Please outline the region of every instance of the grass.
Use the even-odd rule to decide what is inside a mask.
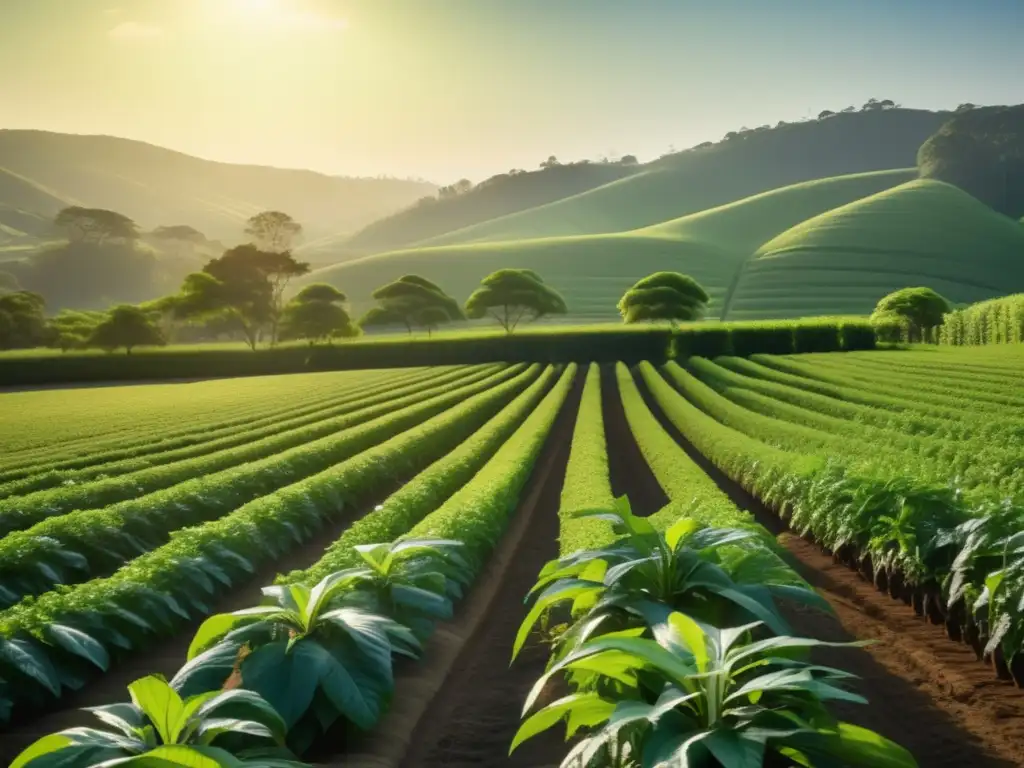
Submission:
[[[745,267],[730,299],[726,314],[733,319],[788,317],[795,313],[818,314],[824,309],[840,313],[866,313],[884,294],[909,285],[927,285],[955,302],[972,302],[1024,288],[1024,229],[1016,222],[997,213],[952,185],[930,180],[915,180],[848,204],[802,222],[764,244]]]
[[[368,297],[375,287],[412,271],[441,283],[454,296],[468,295],[485,275],[499,268],[512,266],[535,269],[566,297],[572,319],[595,322],[617,319],[616,301],[641,276],[660,270],[681,271],[694,276],[711,295],[710,316],[719,316],[729,288],[739,267],[761,244],[808,217],[905,181],[913,172],[900,170],[852,175],[797,184],[687,216],[662,221],[656,225],[627,232],[441,245],[374,255],[315,271],[307,280],[335,283],[354,298],[355,309],[360,313],[371,305],[358,297]],[[601,189],[634,183],[647,172]]]

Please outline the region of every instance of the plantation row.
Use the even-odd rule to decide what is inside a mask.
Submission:
[[[778,600],[829,609],[779,555],[778,545],[750,512],[739,508],[688,452],[689,445],[807,536],[1002,664],[1005,673],[1018,662],[1024,630],[1016,605],[1024,591],[1024,567],[998,572],[1021,527],[1018,438],[1024,426],[1024,389],[1017,384],[1024,355],[982,355],[907,352],[708,359],[614,367],[603,381],[599,367],[490,366],[282,377],[281,386],[307,385],[310,399],[248,421],[210,409],[155,450],[143,438],[170,418],[156,412],[133,431],[115,421],[76,457],[38,441],[26,447],[25,473],[7,480],[0,508],[3,609],[0,613],[0,719],[53,708],[68,694],[167,636],[181,637],[181,667],[172,684],[182,698],[240,685],[255,696],[248,712],[257,723],[216,742],[235,754],[276,741],[301,757],[340,721],[371,729],[401,690],[391,664],[397,656],[420,656],[435,622],[446,619],[496,549],[548,439],[572,439],[558,511],[560,560],[543,569],[515,645],[517,652],[551,616],[572,617],[550,640],[553,661],[526,702],[516,744],[565,720],[588,728],[571,753],[605,759],[624,751],[651,761],[688,758],[697,766],[734,749],[763,757],[786,749],[822,766],[837,753],[852,765],[914,765],[901,747],[828,715],[831,700],[864,701],[845,689],[848,673],[816,667],[775,668],[779,648],[816,645],[793,635]],[[641,519],[612,490],[612,465],[621,446],[608,442],[603,385],[618,396],[631,438],[669,504]],[[217,615],[218,606],[253,583],[264,584],[264,607]],[[551,433],[576,381],[582,391],[571,437]],[[311,541],[319,553],[299,570],[278,576],[276,562]],[[567,671],[570,694],[554,702],[537,700],[547,677]],[[660,680],[653,690],[635,674],[642,667]],[[817,725],[794,734],[792,716]],[[185,627],[215,613],[192,638]],[[47,484],[54,473],[77,482]]]

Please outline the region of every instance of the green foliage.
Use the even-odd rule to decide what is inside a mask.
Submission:
[[[456,300],[446,294],[437,284],[417,275],[405,275],[396,280],[376,289],[372,295],[379,305],[369,310],[360,321],[361,325],[368,327],[401,324],[411,333],[413,327],[424,327],[430,332],[440,325],[466,318]]]
[[[482,279],[481,286],[466,301],[466,315],[471,318],[482,318],[490,314],[508,334],[512,333],[521,320],[527,319],[533,321],[545,316],[566,313],[567,309],[564,299],[556,290],[547,285],[537,273],[528,269],[501,269]]]
[[[26,348],[36,346],[43,340],[45,332],[45,321],[43,313],[46,301],[38,294],[28,291],[17,291],[0,294],[0,349]]]
[[[166,343],[164,336],[144,310],[132,305],[120,305],[112,308],[104,319],[94,327],[88,339],[88,345],[99,347],[108,351],[112,351],[123,346],[129,355],[136,346],[159,346]]]
[[[928,287],[903,288],[880,299],[872,316],[873,321],[884,323],[891,318],[898,318],[906,323],[909,334],[909,342],[921,341],[943,322],[943,316],[951,310],[948,300]]]
[[[939,344],[959,346],[974,345],[1016,343],[1024,342],[1024,294],[1015,294],[959,308],[954,308],[945,316],[942,326],[939,330]]]
[[[262,250],[254,244],[235,246],[207,264],[201,273],[193,273],[186,278],[175,308],[180,317],[199,318],[223,315],[230,317],[244,335],[250,347],[255,350],[261,329],[266,325],[270,326],[272,342],[276,341],[278,325],[282,309],[282,296],[290,278],[308,273],[310,265],[297,261],[288,251]],[[270,233],[265,236],[275,242],[279,234]]]
[[[101,706],[89,709],[109,730],[74,728],[43,737],[25,750],[11,764],[13,768],[39,768],[57,764],[71,768],[87,768],[106,764],[180,766],[184,768],[198,766],[275,766],[279,768],[302,768],[287,751],[273,746],[283,744],[286,726],[278,712],[262,697],[252,691],[240,690],[199,692],[184,699],[163,677],[151,675],[135,681],[128,687],[132,702]]]
[[[1024,105],[1007,107],[988,107],[959,111],[921,145],[918,155],[918,164],[921,176],[954,184],[1001,213],[1017,219],[1024,213]]]
[[[843,348],[842,341],[843,327],[837,324],[826,322],[809,322],[796,324],[793,329],[792,351],[798,353],[825,352],[837,351]],[[779,352],[772,352],[771,354],[779,354]]]
[[[138,229],[134,221],[122,214],[104,209],[71,206],[60,210],[55,219],[55,224],[67,232],[69,240],[81,242],[95,242],[101,244],[109,238],[133,241],[138,238]]]
[[[854,676],[840,670],[790,658],[792,651],[836,644],[806,638],[778,637],[749,642],[750,634],[759,624],[720,629],[697,621],[681,612],[674,612],[654,628],[654,639],[614,633],[590,639],[548,669],[533,687],[524,706],[524,714],[533,709],[545,684],[557,674],[580,670],[618,687],[617,696],[606,696],[597,691],[577,692],[547,705],[525,721],[513,742],[513,749],[523,741],[568,718],[567,739],[585,725],[593,730],[573,747],[562,764],[595,768],[602,765],[640,766],[666,763],[708,768],[724,765],[761,766],[775,753],[805,765],[834,765],[899,768],[916,768],[916,762],[906,750],[879,735],[834,719],[827,710],[828,702],[868,703],[844,688]]]
[[[529,415],[557,378],[557,370],[549,366],[542,375],[495,416],[452,451],[436,461],[367,514],[355,522],[330,546],[319,560],[304,571],[296,571],[278,580],[282,581],[312,583],[335,571],[356,566],[360,561],[355,547],[376,541],[395,539],[411,529],[472,479]]]
[[[5,611],[0,620],[0,643],[16,646],[19,654],[0,653],[0,718],[14,705],[21,711],[48,704],[66,687],[64,679],[86,679],[101,664],[90,658],[83,664],[84,649],[62,646],[51,638],[52,625],[81,627],[93,647],[136,651],[150,647],[155,638],[211,612],[210,604],[252,576],[258,567],[271,563],[310,537],[345,510],[365,503],[393,482],[396,475],[421,469],[453,450],[538,374],[535,368],[497,388],[483,383],[475,394],[464,389],[451,392],[427,420],[422,408],[398,411],[361,430],[349,430],[338,437],[359,450],[324,457],[324,469],[278,490],[234,503],[229,512],[203,525],[179,530],[168,543],[133,559],[109,578],[91,580],[68,590],[54,591]],[[417,531],[416,538],[434,535]]]
[[[264,211],[249,218],[246,223],[245,234],[250,237],[253,245],[266,252],[275,253],[284,253],[289,251],[296,239],[302,235],[302,226],[289,215],[280,211]]]
[[[54,317],[48,320],[46,326],[47,345],[58,348],[65,352],[71,349],[86,347],[90,338],[98,325],[106,319],[106,314],[99,312],[93,312],[69,310],[63,310]]]
[[[281,339],[308,339],[311,344],[322,339],[329,341],[336,337],[353,337],[359,335],[360,331],[359,327],[353,323],[346,309],[340,304],[347,299],[344,294],[334,287],[326,284],[310,284],[298,293],[284,308],[283,312],[281,334]]]
[[[709,300],[709,296],[702,286],[690,276],[675,272],[657,272],[637,282],[623,296],[617,305],[624,323],[651,321],[668,321],[672,323],[697,320],[702,316]]]
[[[742,357],[746,357],[752,354],[762,353],[767,354],[788,354],[794,352],[794,334],[797,323],[764,322],[739,325],[730,328],[730,353]]]
[[[394,685],[392,658],[396,654],[417,659],[422,649],[413,632],[387,616],[347,605],[344,598],[351,587],[344,572],[329,576],[311,588],[298,585],[265,586],[262,591],[270,604],[212,616],[199,627],[189,649],[187,662],[171,683],[185,693],[196,693],[223,685],[237,668],[240,685],[267,700],[280,715],[288,731],[288,745],[300,753],[341,717],[366,731],[376,723],[390,700]]]

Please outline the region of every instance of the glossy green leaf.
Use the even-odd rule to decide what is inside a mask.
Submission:
[[[109,655],[103,645],[90,635],[78,629],[65,625],[53,623],[46,628],[47,636],[50,641],[71,653],[86,659],[105,672],[109,665]]]

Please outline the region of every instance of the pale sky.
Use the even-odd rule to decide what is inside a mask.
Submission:
[[[335,174],[416,176],[444,183],[466,176],[476,181],[514,167],[533,168],[550,153],[567,160],[631,153],[645,161],[745,126],[793,120],[877,98],[921,108],[951,108],[964,101],[988,104],[1024,102],[1024,0],[357,0],[0,0],[0,126],[131,137],[216,160],[308,168]]]

